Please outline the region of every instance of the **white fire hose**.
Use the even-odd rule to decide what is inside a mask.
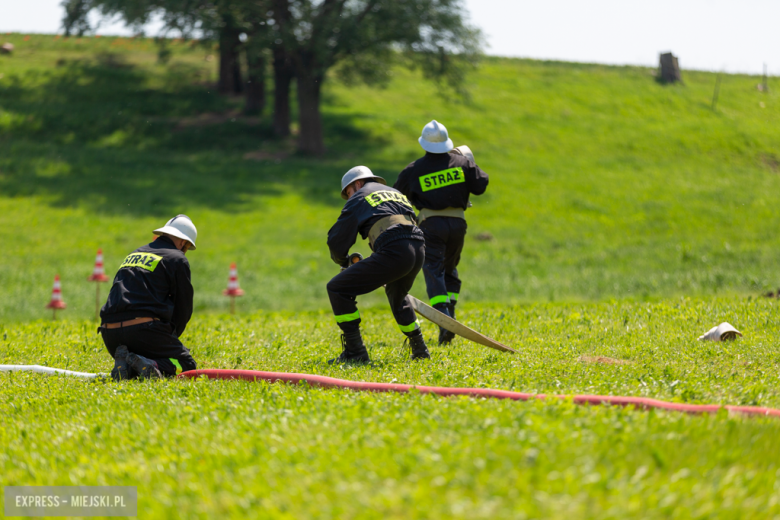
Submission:
[[[90,373],[67,370],[48,367],[37,365],[0,365],[0,372],[21,371],[26,371],[51,375],[62,375],[90,379],[105,377],[109,377],[109,374],[97,373]]]

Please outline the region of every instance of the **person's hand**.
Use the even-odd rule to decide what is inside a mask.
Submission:
[[[191,249],[192,245],[189,241],[181,239],[177,239],[181,242],[180,248],[179,246],[178,248],[182,253],[186,255],[187,251]]]

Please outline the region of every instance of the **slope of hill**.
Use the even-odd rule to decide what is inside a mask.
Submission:
[[[392,182],[402,168],[421,153],[416,141],[421,127],[433,117],[447,125],[456,144],[468,144],[492,180],[488,191],[468,212],[470,230],[462,267],[465,301],[513,302],[551,300],[641,299],[681,295],[756,294],[778,284],[778,216],[774,198],[780,191],[780,104],[775,90],[759,93],[755,76],[724,76],[717,109],[710,108],[715,74],[685,71],[685,86],[658,85],[650,69],[488,58],[471,78],[471,100],[456,100],[413,73],[400,69],[386,90],[328,82],[323,98],[328,155],[321,158],[296,157],[290,143],[272,139],[269,120],[241,117],[241,100],[218,97],[211,87],[215,68],[214,49],[174,42],[171,61],[161,65],[152,40],[107,38],[61,39],[50,36],[6,35],[17,48],[12,56],[0,56],[0,275],[0,315],[12,320],[41,317],[55,272],[61,274],[69,316],[88,317],[93,311],[94,287],[87,283],[96,248],[103,247],[109,276],[128,252],[151,238],[151,230],[180,211],[192,216],[199,229],[199,249],[191,254],[197,310],[224,310],[228,304],[221,295],[230,262],[238,262],[241,285],[247,292],[238,309],[328,308],[324,284],[336,271],[323,240],[340,209],[339,178],[349,167],[363,163]],[[381,301],[383,295],[372,295],[364,304]],[[413,291],[425,297],[421,279]]]
[[[701,416],[605,406],[579,406],[551,395],[589,394],[642,396],[682,403],[713,403],[777,407],[780,403],[777,300],[743,298],[775,284],[778,215],[771,209],[779,185],[775,95],[756,92],[754,77],[726,76],[717,110],[709,108],[713,74],[685,73],[686,86],[664,87],[646,69],[488,59],[474,76],[471,103],[449,99],[416,75],[401,70],[385,91],[328,83],[324,105],[329,151],[323,158],[296,157],[290,143],[271,139],[268,122],[239,116],[240,100],[220,98],[210,91],[214,71],[213,50],[176,43],[170,64],[158,65],[152,41],[124,39],[63,39],[11,35],[18,52],[0,59],[0,364],[33,364],[104,373],[113,365],[91,318],[95,287],[87,282],[96,248],[103,247],[109,275],[129,251],[151,238],[151,230],[177,212],[187,212],[199,226],[198,250],[191,254],[198,310],[184,338],[201,368],[233,368],[312,373],[363,381],[506,389],[547,394],[548,399],[525,402],[351,392],[291,385],[215,380],[91,381],[18,372],[0,374],[0,485],[124,485],[137,487],[140,518],[724,518],[777,518],[780,513],[780,474],[776,419],[725,413]],[[363,366],[326,364],[340,347],[323,286],[336,269],[327,256],[324,235],[341,208],[338,183],[345,169],[362,162],[389,179],[420,153],[415,139],[422,125],[433,117],[448,125],[457,143],[468,143],[493,179],[487,195],[474,199],[465,261],[462,321],[518,350],[510,356],[457,339],[450,346],[435,347],[436,327],[423,325],[433,359],[412,362],[386,305],[365,311],[363,332],[374,363]],[[230,261],[238,261],[245,296],[238,316],[227,316],[223,290]],[[62,274],[67,320],[51,321],[44,308],[55,272]],[[745,336],[732,343],[701,343],[695,337],[720,321],[731,321]],[[377,293],[361,301],[363,308],[384,298]]]

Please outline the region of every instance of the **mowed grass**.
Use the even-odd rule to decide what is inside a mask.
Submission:
[[[724,75],[716,111],[709,107],[716,75],[684,70],[685,85],[665,86],[656,82],[650,69],[489,58],[469,78],[471,99],[461,101],[406,70],[398,70],[388,88],[347,87],[331,77],[325,85],[323,108],[327,156],[314,158],[294,155],[292,142],[272,138],[269,117],[254,119],[240,116],[241,99],[216,96],[214,48],[173,42],[171,61],[160,65],[152,40],[117,38],[56,39],[52,36],[6,35],[18,48],[12,56],[0,56],[0,267],[0,313],[9,320],[40,318],[55,274],[61,274],[68,315],[83,320],[93,313],[94,287],[86,282],[97,247],[103,247],[109,276],[129,252],[151,239],[150,231],[178,212],[190,214],[199,228],[198,251],[191,255],[197,312],[224,311],[229,303],[222,295],[230,262],[237,261],[245,296],[238,307],[242,312],[328,308],[324,285],[336,271],[328,256],[324,236],[343,205],[338,193],[341,175],[355,164],[365,164],[392,182],[407,163],[422,154],[416,140],[422,125],[434,117],[447,125],[456,144],[470,144],[480,165],[491,175],[490,188],[467,213],[470,227],[461,268],[464,301],[514,303],[544,301],[650,300],[669,296],[756,295],[779,286],[778,217],[774,195],[780,191],[780,142],[778,88],[759,93],[756,76]],[[425,289],[418,283],[413,292],[425,300]],[[381,304],[381,298],[371,296],[364,303]]]
[[[780,513],[780,457],[777,419],[721,414],[706,416],[602,407],[580,407],[564,400],[525,402],[364,393],[234,381],[95,382],[14,372],[0,376],[0,413],[5,419],[0,430],[0,484],[137,485],[140,517],[171,518],[736,518],[776,518]],[[677,402],[738,404],[780,407],[780,355],[775,338],[779,319],[774,301],[721,299],[696,301],[682,299],[651,303],[553,304],[479,307],[471,304],[462,314],[462,320],[519,350],[514,357],[457,339],[451,348],[435,348],[430,362],[411,362],[388,312],[365,312],[365,334],[374,363],[365,367],[331,367],[324,362],[339,351],[336,329],[327,313],[260,313],[237,317],[214,315],[197,317],[184,337],[202,367],[317,373],[346,379],[464,387],[487,387],[553,394],[581,393],[648,396]],[[47,321],[3,327],[0,364],[35,362],[84,371],[108,371],[112,364],[91,322]],[[728,319],[746,335],[732,343],[698,343],[695,338],[710,325]],[[430,340],[436,330],[423,326]]]
[[[616,409],[582,409],[568,403],[547,404],[431,398],[418,395],[371,395],[231,382],[185,382],[123,386],[15,376],[1,390],[14,392],[14,405],[0,404],[9,424],[0,431],[4,446],[0,459],[3,484],[48,485],[137,485],[139,518],[614,518],[774,518],[778,514],[776,424],[769,420],[640,413]],[[45,400],[42,391],[59,397]]]

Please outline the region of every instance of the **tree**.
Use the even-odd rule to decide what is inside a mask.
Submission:
[[[293,74],[292,69],[275,31],[275,20],[269,16],[276,4],[276,0],[236,0],[235,4],[240,12],[244,31],[247,36],[245,47],[247,62],[247,102],[245,108],[246,113],[262,113],[262,105],[251,99],[252,92],[257,93],[256,99],[265,91],[265,75],[269,56],[274,72],[274,132],[283,138],[290,134],[290,117],[289,94]]]
[[[244,112],[248,115],[262,114],[265,107],[265,84],[266,62],[265,52],[263,48],[255,44],[255,39],[250,36],[245,47],[245,51],[247,66],[245,93],[246,98]]]
[[[265,83],[266,55],[272,46],[272,34],[266,15],[273,6],[271,0],[63,0],[62,4],[66,11],[63,23],[67,34],[75,30],[81,33],[90,30],[87,15],[94,10],[104,17],[120,16],[128,26],[141,30],[154,14],[162,15],[164,35],[175,30],[187,38],[197,33],[201,38],[219,41],[218,91],[224,94],[237,94],[244,91],[246,97],[245,112],[253,114],[261,113],[265,105]],[[289,101],[281,102],[289,99],[290,78],[286,78],[278,84],[275,109],[280,115],[277,134],[289,135]],[[241,71],[241,51],[246,54],[246,82]],[[241,35],[246,35],[246,42],[241,41]]]
[[[273,59],[274,91],[273,129],[275,134],[280,137],[286,137],[290,135],[291,114],[290,107],[290,88],[295,75],[295,67],[290,53],[284,44],[282,29],[288,27],[292,19],[292,14],[289,9],[289,2],[285,0],[273,0],[273,10],[269,12],[272,16],[269,21],[273,21],[271,34],[272,40],[271,45]]]
[[[73,35],[82,36],[91,29],[88,20],[88,14],[92,7],[90,0],[63,0],[62,5],[65,11],[63,22],[66,37]]]
[[[479,32],[466,23],[461,0],[275,0],[274,19],[282,44],[292,61],[297,82],[300,135],[298,145],[301,152],[317,154],[324,153],[324,147],[320,109],[321,90],[328,71],[337,64],[343,64],[345,73],[367,82],[376,83],[386,82],[393,64],[401,62],[413,67],[421,67],[425,76],[462,91],[464,71],[473,65],[478,55],[481,41]]]
[[[236,6],[242,0],[63,0],[62,4],[66,12],[63,22],[66,34],[77,31],[81,34],[91,29],[87,17],[92,10],[96,11],[105,18],[120,16],[127,25],[135,28],[140,32],[155,14],[161,14],[163,23],[162,37],[175,30],[186,37],[198,33],[204,38],[217,40],[220,44],[220,55],[218,89],[221,93],[240,93],[243,89],[239,59],[242,43],[239,38],[242,31],[238,21],[240,15]]]
[[[242,45],[240,37],[242,30],[234,14],[228,7],[227,9],[220,10],[219,15],[220,26],[218,30],[219,46],[219,68],[218,91],[223,94],[238,94],[242,92],[243,87],[240,63],[240,52]]]
[[[220,92],[236,92],[242,85],[237,56],[242,45],[238,36],[245,33],[247,40],[243,46],[247,54],[247,111],[256,112],[263,107],[265,56],[270,51],[274,74],[274,129],[279,136],[289,135],[290,119],[289,91],[292,80],[296,79],[300,132],[297,145],[301,152],[317,154],[324,153],[323,130],[320,110],[322,85],[335,65],[341,78],[379,85],[388,81],[392,67],[401,64],[422,70],[424,76],[457,93],[464,94],[464,76],[475,64],[480,52],[481,38],[478,30],[468,25],[461,0],[63,0],[75,15],[66,15],[66,27],[76,27],[91,9],[98,9],[104,16],[121,15],[128,24],[143,26],[154,12],[162,13],[166,29],[179,29],[184,35],[197,30],[220,41]]]

